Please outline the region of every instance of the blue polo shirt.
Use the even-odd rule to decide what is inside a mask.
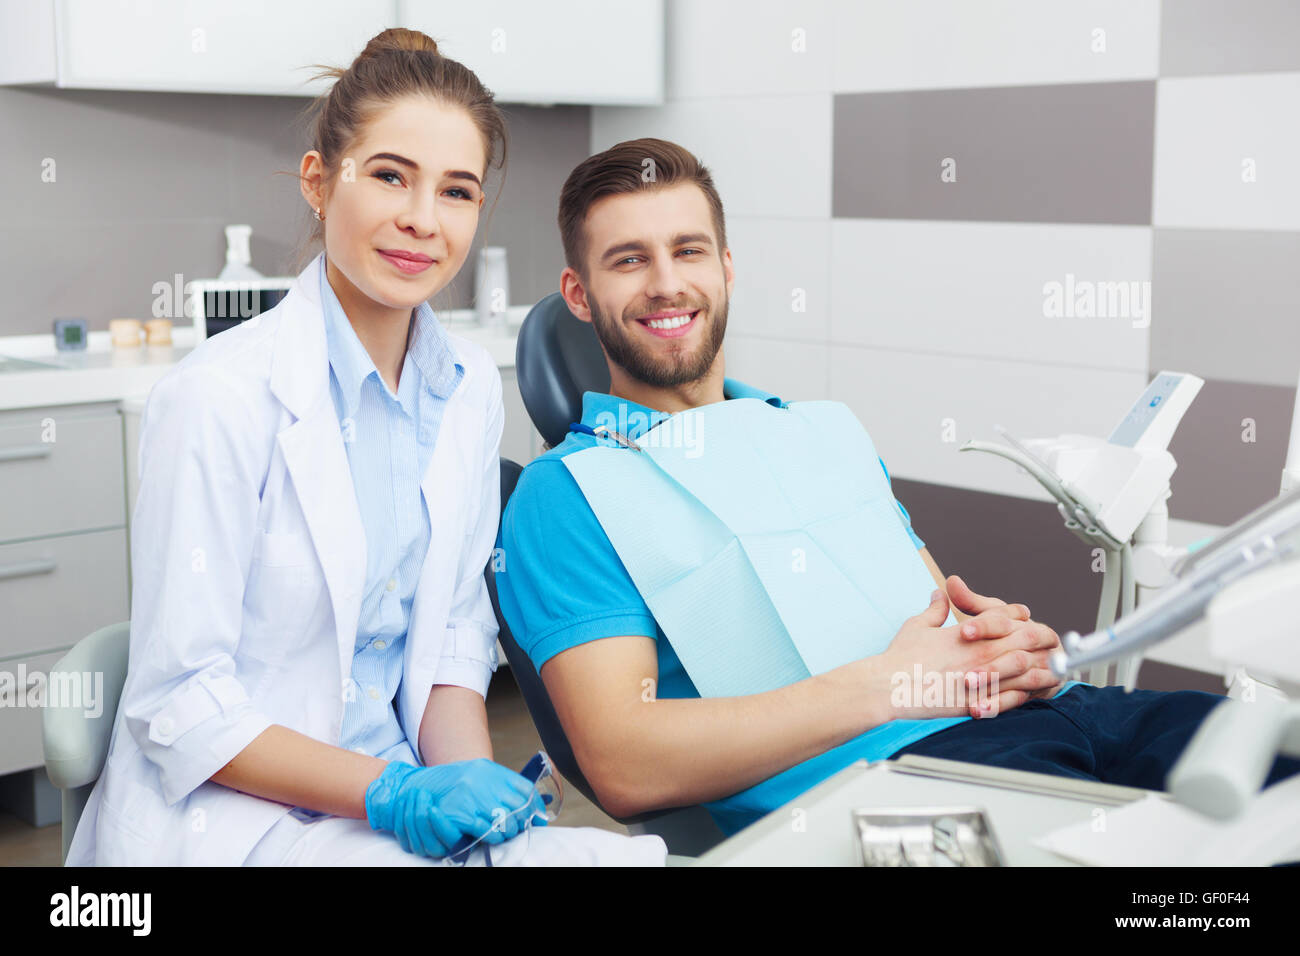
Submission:
[[[514,637],[538,669],[559,652],[603,637],[642,635],[656,639],[658,660],[657,698],[699,698],[699,693],[637,589],[562,458],[597,444],[594,436],[572,431],[561,444],[541,455],[525,468],[503,516],[498,543],[507,559],[496,577],[500,607]],[[894,721],[733,796],[705,805],[726,833],[735,832],[859,758],[880,759],[925,736],[970,718],[961,717],[916,721]],[[670,415],[611,395],[587,391],[583,397],[583,423],[592,426],[625,422],[625,436],[634,439]],[[755,398],[783,408],[782,399],[732,379],[724,380],[724,399]],[[912,529],[908,512],[898,503],[898,517],[918,550],[925,545]]]

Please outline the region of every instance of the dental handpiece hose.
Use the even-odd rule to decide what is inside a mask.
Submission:
[[[1158,595],[1118,621],[1113,626],[1082,637],[1073,631],[1063,637],[1063,647],[1052,654],[1051,665],[1054,673],[1061,677],[1078,668],[1129,654],[1172,636],[1201,618],[1213,597],[1227,584],[1296,553],[1294,542],[1280,547],[1272,536],[1264,535],[1262,539],[1220,556],[1190,570],[1189,574],[1161,590]]]

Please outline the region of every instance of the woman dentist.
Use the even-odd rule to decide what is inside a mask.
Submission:
[[[496,623],[483,578],[499,519],[498,454],[503,422],[500,376],[486,351],[441,329],[426,301],[452,279],[466,260],[478,223],[489,161],[504,165],[505,123],[490,94],[467,68],[440,55],[425,34],[393,28],[374,37],[318,104],[314,147],[301,159],[301,191],[314,211],[324,248],[274,309],[204,342],[153,388],[144,414],[140,445],[140,488],[132,525],[133,593],[129,667],[107,761],[71,843],[68,865],[417,864],[440,863],[459,840],[486,835],[494,863],[663,863],[666,850],[659,837],[627,837],[592,829],[540,828],[518,837],[538,798],[528,779],[492,761],[484,699],[495,664]]]

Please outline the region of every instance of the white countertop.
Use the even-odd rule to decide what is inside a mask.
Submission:
[[[187,325],[172,328],[173,346],[113,349],[108,331],[91,331],[86,351],[57,351],[52,333],[31,335],[0,337],[0,411],[23,408],[144,399],[152,387],[174,364],[191,352],[195,344],[194,328]],[[505,329],[487,330],[477,324],[472,310],[454,310],[437,313],[447,330],[487,348],[500,368],[514,368],[517,330],[531,306],[509,307]],[[3,357],[27,360],[52,366],[4,370]]]

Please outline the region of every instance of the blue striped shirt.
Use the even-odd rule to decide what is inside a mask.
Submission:
[[[420,571],[431,540],[430,517],[420,484],[432,454],[447,401],[465,374],[463,366],[455,362],[446,335],[426,302],[416,307],[396,396],[387,386],[342,309],[322,267],[321,292],[331,373],[330,392],[339,420],[366,537],[367,554],[365,582],[339,745],[385,759],[420,763],[412,747],[417,746],[419,728],[402,728],[394,703],[402,678],[405,641]]]

